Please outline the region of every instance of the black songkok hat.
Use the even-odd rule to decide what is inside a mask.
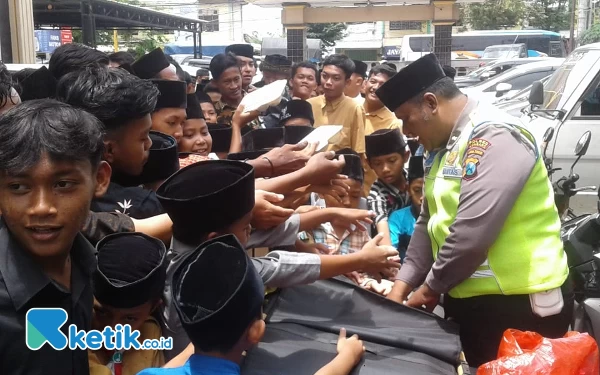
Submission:
[[[96,246],[97,254],[97,267],[93,277],[94,296],[101,303],[117,308],[133,308],[155,299],[159,299],[164,291],[167,264],[166,259],[166,248],[162,241],[141,233],[118,233],[104,237]]]
[[[289,100],[284,108],[284,110],[280,122],[281,125],[284,125],[285,121],[291,118],[301,118],[310,120],[311,125],[314,125],[314,119],[312,107],[308,101],[304,100]]]
[[[451,78],[453,81],[455,77],[457,72],[456,69],[448,65],[444,65],[442,68],[447,77]]]
[[[57,80],[44,65],[32,73],[18,83],[21,89],[20,97],[22,101],[25,101],[39,99],[54,98],[56,93]]]
[[[354,73],[359,75],[364,78],[367,74],[368,66],[367,64],[359,60],[353,60],[355,59],[351,60],[354,62],[355,66],[355,68]]]
[[[393,112],[404,103],[413,98],[426,89],[441,79],[447,77],[438,60],[434,54],[428,54],[405,67],[390,79],[376,91],[376,94],[384,105]]]
[[[424,177],[424,160],[423,156],[416,156],[411,156],[409,161],[408,180],[409,182],[416,179]]]
[[[188,94],[187,97],[187,106],[186,111],[187,115],[187,119],[205,119],[199,102],[196,96],[196,94]]]
[[[164,108],[187,108],[187,87],[186,83],[182,81],[164,80],[151,80],[157,87],[160,93],[155,107],[155,111]]]
[[[254,168],[249,164],[235,161],[219,160],[210,160],[204,162],[193,164],[182,169],[173,175],[160,186],[156,194],[163,208],[173,222],[173,236],[178,240],[189,245],[196,245],[201,242],[206,233],[222,230],[243,217],[253,210],[255,201],[255,191]]]
[[[344,155],[345,165],[340,173],[347,176],[352,179],[362,182],[364,181],[364,172],[363,168],[362,161],[358,153],[349,148],[338,150],[336,153],[338,159],[340,155]]]
[[[284,133],[284,127],[275,127],[277,128],[256,129],[249,132],[242,137],[242,151],[257,151],[265,149],[269,149],[282,146],[285,144]]]
[[[267,55],[264,60],[264,61],[260,66],[260,70],[263,72],[267,71],[274,72],[286,73],[290,73],[292,64],[292,61],[288,59],[284,56],[279,54],[275,54],[271,55]]]
[[[205,242],[187,256],[174,271],[172,295],[179,318],[192,343],[209,343],[214,342],[235,344],[253,321],[260,319],[262,306],[264,299],[264,286],[260,276],[244,249],[235,236],[225,235]],[[202,285],[211,286],[201,290],[197,288]]]
[[[307,136],[315,129],[311,126],[295,126],[285,126],[285,144],[296,144],[303,140]]]
[[[152,141],[152,145],[149,151],[148,161],[144,166],[142,173],[139,177],[139,184],[145,184],[164,180],[179,170],[179,161],[177,149],[177,143],[174,137],[155,131],[150,131],[150,137]]]
[[[211,103],[212,105],[212,100],[208,94],[202,91],[196,91],[196,94],[195,94],[200,104],[205,103]]]
[[[254,57],[253,52],[254,54],[254,48],[249,44],[232,44],[234,45],[230,45],[225,49],[225,53],[232,53],[237,56],[245,57],[253,59]]]
[[[212,153],[228,153],[230,148],[232,135],[232,128],[229,126],[221,124],[208,124],[208,129],[210,134],[212,138]]]
[[[404,154],[406,147],[406,143],[399,129],[395,128],[396,129],[385,129],[379,130],[370,135],[365,136],[366,154],[368,158],[397,153]]]
[[[164,69],[170,66],[170,63],[160,47],[156,49],[141,57],[131,65],[131,70],[134,74],[140,78],[145,79],[151,79],[156,78],[159,73]]]

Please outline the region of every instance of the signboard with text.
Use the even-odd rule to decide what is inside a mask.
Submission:
[[[35,30],[35,41],[36,53],[53,53],[55,49],[61,46],[61,30]]]

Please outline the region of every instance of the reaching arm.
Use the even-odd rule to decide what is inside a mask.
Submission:
[[[365,351],[365,348],[362,342],[356,334],[347,340],[346,335],[346,330],[342,327],[338,340],[337,349],[338,355],[330,362],[315,373],[315,375],[348,375],[351,371],[360,361]]]
[[[140,232],[159,239],[166,243],[170,241],[172,236],[172,226],[173,224],[168,214],[163,214],[155,216],[145,219],[132,219],[135,227],[135,231]]]

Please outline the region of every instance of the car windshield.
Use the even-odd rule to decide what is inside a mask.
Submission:
[[[492,58],[511,57],[515,54],[519,55],[518,54],[520,47],[518,46],[514,46],[510,47],[496,47],[484,50],[483,58]]]
[[[592,50],[583,50],[581,51],[574,51],[554,73],[549,80],[544,86],[544,101],[541,108],[550,110],[559,109],[564,105],[564,103],[589,71],[600,56],[600,51]]]

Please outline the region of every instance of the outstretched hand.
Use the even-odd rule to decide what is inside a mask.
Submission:
[[[385,245],[379,245],[384,235],[378,234],[363,247],[362,250],[358,252],[362,257],[362,271],[367,273],[380,282],[382,277],[391,277],[394,273],[394,271],[400,268],[400,263],[390,258],[398,256],[398,251],[391,246]]]
[[[266,158],[272,163],[273,169],[273,176],[271,177],[279,176],[294,172],[306,166],[306,164],[314,153],[316,148],[316,144],[304,142],[295,145],[289,144],[271,150],[261,157]]]
[[[259,190],[255,190],[255,205],[253,211],[252,226],[257,229],[269,229],[278,226],[287,220],[294,212],[294,210],[280,207],[274,204],[281,202],[284,198],[283,195],[273,193]]]
[[[363,343],[356,334],[349,338],[346,338],[346,329],[341,327],[340,332],[338,339],[337,348],[338,354],[346,356],[347,354],[348,359],[352,360],[352,366],[355,366],[361,359],[366,349]]]

